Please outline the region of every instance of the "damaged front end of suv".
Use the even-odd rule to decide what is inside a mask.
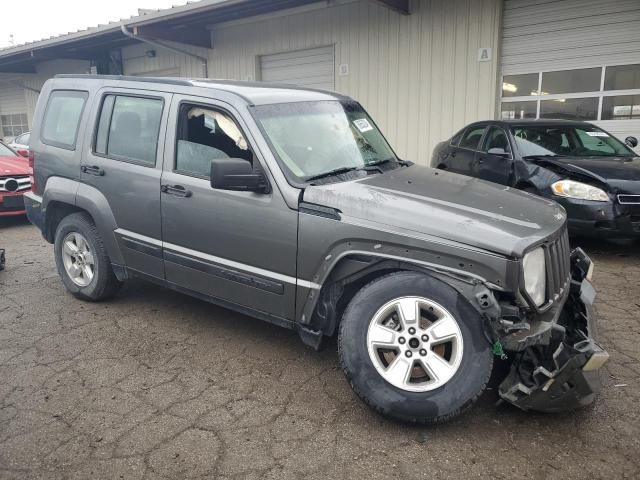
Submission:
[[[513,358],[510,371],[499,387],[499,394],[502,399],[522,409],[544,412],[557,412],[575,409],[592,403],[600,387],[600,369],[610,356],[594,340],[595,321],[592,308],[595,296],[595,292],[590,282],[594,264],[581,249],[577,248],[571,252],[567,279],[557,293],[555,302],[542,312],[534,307],[516,323],[504,317],[497,322],[497,329],[502,335],[500,342]],[[563,278],[555,270],[565,273],[563,269],[550,269],[546,280],[552,284]],[[568,248],[568,241],[564,238],[561,242],[561,250]],[[555,260],[561,267],[563,256]]]

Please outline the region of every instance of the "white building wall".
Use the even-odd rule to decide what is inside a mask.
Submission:
[[[142,43],[130,46],[122,49],[123,74],[127,75],[172,76],[199,78],[203,76],[203,71],[202,62],[195,58],[190,56],[173,52],[169,50],[147,44]],[[208,49],[168,43],[166,43],[200,56],[207,58],[209,54]],[[150,56],[146,53],[150,51],[155,51],[155,57]]]
[[[278,14],[212,26],[212,48],[209,58],[209,76],[213,78],[246,80],[259,78],[259,57],[263,55],[330,45],[335,45],[336,90],[356,98],[372,115],[401,157],[428,164],[434,146],[470,121],[494,117],[496,101],[497,52],[502,5],[501,0],[412,0],[411,15],[402,15],[373,0],[348,1],[338,0]],[[478,62],[479,47],[492,48],[493,58],[488,62]],[[348,75],[339,75],[339,65],[348,65]]]

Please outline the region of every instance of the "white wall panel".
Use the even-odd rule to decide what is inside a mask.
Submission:
[[[317,8],[300,9],[265,17],[212,26],[213,48],[210,52],[209,76],[213,78],[246,80],[259,78],[259,56],[331,45],[335,47],[335,90],[358,99],[372,115],[401,156],[424,164],[429,163],[433,147],[468,122],[484,118],[493,118],[496,101],[497,52],[502,4],[500,0],[415,0],[411,2],[412,15],[402,15],[373,0],[348,1],[338,0],[328,4],[322,1]],[[477,62],[479,47],[493,48],[493,62]],[[348,65],[349,75],[340,76],[337,68],[342,64]]]

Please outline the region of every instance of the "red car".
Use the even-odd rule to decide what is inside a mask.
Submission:
[[[0,217],[22,215],[26,213],[24,205],[23,194],[31,189],[32,169],[29,165],[29,159],[19,155],[4,144],[0,142]]]

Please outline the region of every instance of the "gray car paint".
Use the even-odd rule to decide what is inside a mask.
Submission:
[[[306,188],[303,201],[340,210],[340,221],[297,211],[303,190],[288,184],[250,112],[250,105],[292,101],[344,100],[342,96],[290,87],[266,88],[260,85],[188,81],[172,83],[98,77],[99,78],[62,77],[46,82],[36,112],[33,141],[39,178],[37,196],[61,174],[77,182],[75,206],[87,206],[98,225],[106,226],[107,249],[112,261],[123,259],[122,267],[144,253],[124,254],[123,235],[152,248],[158,242],[195,252],[214,267],[232,267],[259,280],[265,275],[283,284],[284,295],[216,279],[217,285],[211,284],[211,276],[164,260],[164,269],[176,284],[194,292],[206,294],[263,312],[308,324],[323,283],[343,259],[355,254],[368,253],[374,258],[397,260],[422,268],[442,270],[500,290],[516,292],[519,288],[519,257],[528,248],[564,226],[563,210],[553,203],[468,178],[414,166],[357,181]],[[93,127],[101,89],[134,89],[141,92],[192,96],[225,104],[235,114],[256,154],[257,160],[274,189],[266,195],[213,191],[203,179],[179,177],[181,182],[189,184],[196,194],[185,202],[166,199],[166,238],[157,239],[157,229],[144,222],[157,213],[145,210],[145,220],[125,209],[139,209],[129,203],[109,199],[140,191],[139,179],[108,185],[89,184],[79,180],[80,155],[88,162]],[[83,112],[79,144],[73,158],[65,158],[55,149],[39,141],[39,121],[47,94],[57,87],[89,91],[89,107]],[[171,169],[176,129],[167,128],[162,183],[177,179]],[[136,263],[142,274],[158,276],[156,260]],[[148,196],[160,197],[158,181],[153,177]],[[169,123],[174,121],[177,106],[172,102]],[[222,220],[224,227],[217,229],[215,219]],[[122,163],[123,174],[129,164]],[[192,206],[182,208],[181,202]]]

